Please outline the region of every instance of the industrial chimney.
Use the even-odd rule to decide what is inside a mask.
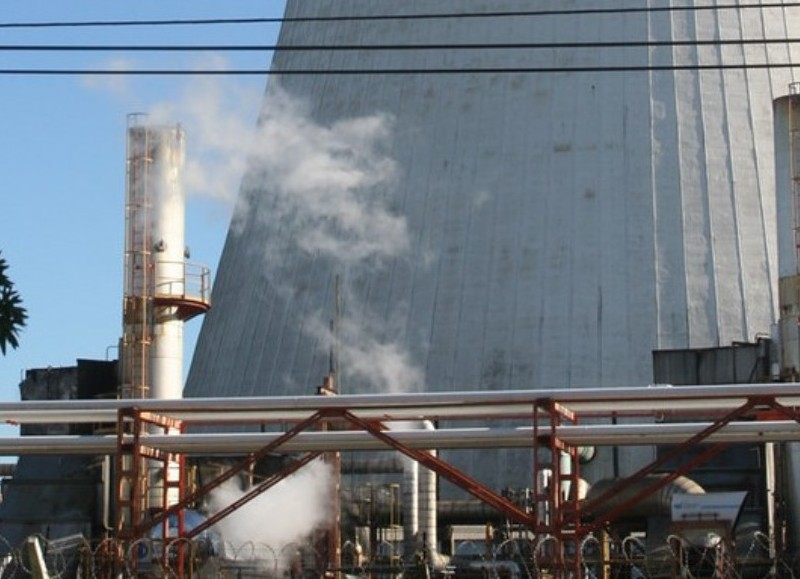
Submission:
[[[174,399],[182,397],[183,384],[183,323],[189,319],[208,310],[210,306],[210,276],[208,268],[187,262],[188,252],[185,243],[185,195],[182,177],[185,155],[185,133],[180,126],[148,125],[140,123],[142,115],[130,115],[127,133],[126,224],[124,282],[123,331],[120,357],[122,369],[120,396],[124,398]]]

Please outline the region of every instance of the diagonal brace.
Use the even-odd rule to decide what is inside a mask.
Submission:
[[[614,485],[600,496],[585,504],[581,509],[588,511],[594,510],[619,492],[621,488],[628,486],[654,473],[660,468],[684,453],[686,449],[700,443],[714,433],[723,428],[732,421],[746,414],[755,407],[764,403],[761,399],[754,397],[748,399],[743,405],[733,410],[709,426],[675,447],[661,457],[622,481],[619,485]]]
[[[330,412],[318,411],[302,421],[273,441],[234,466],[185,497],[169,508],[157,514],[150,520],[141,525],[137,530],[139,535],[143,535],[147,531],[175,514],[191,505],[200,498],[219,486],[239,473],[244,471],[294,437],[329,416]]]
[[[386,433],[386,426],[382,423],[369,421],[362,419],[348,411],[344,411],[343,417],[354,425],[359,427],[396,450],[413,459],[471,494],[480,500],[490,505],[517,522],[531,527],[534,521],[530,514],[515,504],[488,489],[485,485],[461,472],[441,459],[426,452],[408,447],[398,441]]]
[[[234,511],[243,506],[321,455],[323,452],[311,452],[308,453],[279,472],[275,473],[259,484],[250,490],[241,497],[226,507],[217,512],[195,527],[184,534],[185,539],[192,539],[200,534]]]

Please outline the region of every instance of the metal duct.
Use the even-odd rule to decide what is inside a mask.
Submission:
[[[651,516],[662,515],[669,515],[673,496],[680,493],[689,494],[704,494],[705,490],[693,480],[684,476],[680,476],[670,483],[662,487],[657,491],[648,495],[638,502],[630,507],[620,519],[628,521],[641,520]],[[584,513],[589,517],[599,517],[613,510],[668,475],[664,474],[654,474],[621,487],[625,479],[603,479],[592,485],[587,494],[585,502],[590,503],[612,489],[619,487],[619,491],[609,498],[596,510]]]
[[[499,511],[491,506],[477,499],[455,499],[453,500],[444,500],[438,501],[437,511],[439,520],[445,525],[461,525],[465,524],[472,525],[490,523],[501,524],[505,519],[504,515]]]
[[[450,428],[428,433],[420,431],[400,431],[393,433],[394,439],[410,448],[422,449],[530,448],[532,444],[531,428]],[[683,424],[626,425],[625,432],[618,431],[619,426],[597,425],[589,429],[564,426],[558,429],[559,438],[571,444],[593,439],[598,444],[612,444],[631,445],[680,443],[708,427],[709,423],[687,423]],[[197,455],[226,454],[240,454],[255,452],[276,440],[282,433],[253,433],[186,434],[174,435],[146,435],[140,442],[163,451]],[[79,454],[88,455],[115,454],[117,450],[117,436],[88,435],[84,436],[63,435],[52,436],[0,437],[0,455],[15,456],[26,454]],[[320,451],[365,451],[386,450],[386,444],[365,432],[347,431],[303,432],[281,446],[281,452]],[[733,423],[708,437],[705,442],[760,442],[800,440],[800,428],[795,421],[758,422]]]
[[[417,551],[417,540],[419,528],[419,511],[418,507],[419,497],[418,491],[419,475],[419,464],[414,460],[410,458],[405,458],[404,465],[402,488],[402,497],[404,540],[404,557],[408,563],[412,561]]]
[[[557,401],[579,415],[591,414],[597,415],[678,417],[691,414],[709,417],[725,414],[743,405],[757,392],[764,397],[774,397],[776,402],[787,407],[800,406],[799,383],[753,383],[743,385],[685,386],[678,388],[664,386],[569,390],[562,389],[400,394],[342,395],[334,397],[307,396],[227,397],[162,400],[104,400],[30,401],[0,404],[0,421],[20,424],[55,423],[117,422],[117,410],[134,405],[141,409],[199,423],[231,423],[235,422],[282,423],[305,419],[320,409],[347,408],[360,418],[387,421],[416,420],[516,418],[530,420],[532,407],[539,401],[549,399]],[[642,425],[614,424],[616,431],[638,430]],[[577,445],[608,444],[605,440],[598,442],[589,437]],[[594,425],[582,425],[574,431],[592,429]],[[666,430],[669,424],[658,424],[657,430]]]
[[[420,471],[419,486],[420,492],[419,507],[420,511],[419,518],[420,529],[423,536],[424,548],[432,565],[438,569],[441,565],[440,556],[438,548],[437,489],[437,476],[434,471],[423,467]],[[431,421],[424,421],[424,430],[434,431],[435,427]],[[429,450],[430,455],[436,456],[436,450]]]

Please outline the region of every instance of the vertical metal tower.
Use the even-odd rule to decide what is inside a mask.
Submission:
[[[185,197],[182,181],[184,158],[184,132],[180,126],[151,126],[140,124],[141,115],[131,115],[129,119],[127,151],[126,224],[125,249],[121,397],[126,398],[146,398],[169,399],[182,397],[183,322],[207,311],[210,306],[210,274],[207,267],[187,262],[188,254],[185,244]]]
[[[126,218],[123,317],[123,332],[120,351],[121,365],[120,396],[126,399],[173,399],[183,397],[183,325],[185,321],[208,310],[210,306],[210,274],[207,267],[187,262],[188,254],[185,244],[185,196],[182,177],[185,155],[185,138],[181,126],[143,125],[141,115],[130,115],[127,133]],[[138,436],[142,429],[138,420],[121,420],[118,425],[119,444],[117,478],[119,508],[117,530],[123,533],[132,526],[138,525],[150,509],[160,509],[177,501],[181,474],[178,461],[150,460],[136,453],[128,438]],[[144,428],[174,432],[174,427],[157,423],[147,423]]]
[[[152,258],[151,245],[152,197],[151,186],[148,181],[152,159],[145,153],[149,149],[148,132],[139,129],[139,115],[129,115],[129,121],[126,160],[125,242],[124,253],[123,316],[123,332],[120,351],[121,371],[121,381],[120,397],[125,398],[146,398],[149,393],[150,376],[149,365],[149,352],[152,341]]]

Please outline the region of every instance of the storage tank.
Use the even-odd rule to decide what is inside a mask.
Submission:
[[[243,183],[239,207],[226,240],[214,289],[215,310],[205,319],[185,390],[190,396],[310,394],[336,358],[343,393],[402,388],[438,391],[636,386],[652,383],[652,350],[720,347],[770,331],[777,318],[777,249],[771,99],[787,92],[798,55],[794,44],[735,41],[787,39],[800,23],[800,12],[779,6],[719,6],[707,1],[505,0],[482,2],[408,0],[404,2],[289,0],[281,33],[279,45],[448,45],[448,49],[286,51],[275,53],[274,71],[307,71],[270,77],[260,126],[269,143]],[[509,451],[457,457],[456,462],[492,486],[531,485],[529,454]],[[359,174],[325,173],[310,188],[314,218],[298,219],[301,192],[286,182],[342,159],[352,161]],[[621,461],[595,460],[581,473],[592,481],[626,474],[651,457],[648,449],[621,452]],[[373,367],[350,355],[364,335],[350,329],[360,323],[370,329],[360,348]],[[332,140],[330,156],[315,164],[312,144]],[[288,116],[302,114],[303,121],[282,132],[273,127]],[[360,213],[342,211],[339,203],[356,199],[369,209]],[[545,43],[549,47],[489,48],[497,43]],[[355,256],[347,251],[371,234],[374,244]],[[432,18],[357,19],[387,15],[440,14]],[[340,233],[337,244],[318,244],[322,232]],[[305,149],[296,145],[301,132],[314,129]],[[398,241],[390,251],[375,248],[388,240]],[[359,135],[369,140],[364,149],[355,149]]]

